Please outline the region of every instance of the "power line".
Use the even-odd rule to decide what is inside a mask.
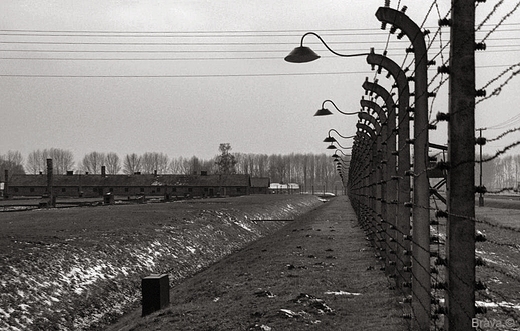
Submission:
[[[0,30],[0,36],[12,37],[25,37],[29,36],[38,37],[88,37],[117,38],[238,38],[253,37],[257,38],[274,37],[301,37],[301,32],[290,34],[286,31],[281,31],[277,34],[273,34],[268,32],[261,32],[245,34],[219,34],[215,32],[210,32],[203,34],[184,32],[180,33],[170,32],[144,32],[140,33],[136,32],[98,32],[96,33],[90,32],[79,34],[73,34],[69,30],[62,33],[57,33],[56,31],[48,32],[42,31],[38,33],[38,30],[19,30],[22,31],[36,31],[34,32],[13,33],[5,32],[10,30]],[[386,32],[381,32],[370,29],[357,29],[367,31],[367,33],[351,33],[337,32],[343,30],[323,30],[328,32],[321,35],[323,36],[370,36],[386,36]],[[30,41],[13,41],[7,42],[3,43],[31,43]],[[63,42],[41,42],[33,41],[32,43],[56,43],[60,44]],[[128,44],[119,42],[102,42],[101,44],[111,43],[120,44]],[[73,42],[77,44],[91,44],[87,42]],[[519,29],[504,30],[499,31],[520,31]],[[316,40],[307,43],[313,43],[320,44]],[[506,40],[511,39],[519,39],[517,38],[505,38]],[[137,43],[128,43],[132,45]],[[302,32],[307,30],[301,30]]]
[[[302,76],[325,75],[338,75],[365,74],[371,71],[367,69],[366,71],[338,72],[323,72],[301,73],[259,73],[237,74],[198,74],[176,75],[64,75],[30,74],[0,74],[0,77],[9,77],[32,78],[204,78],[237,77],[264,77],[287,76]]]
[[[262,34],[295,33],[304,33],[309,31],[306,29],[270,30],[229,30],[185,31],[155,31],[151,30],[147,31],[139,31],[135,30],[131,31],[113,30],[53,30],[31,29],[0,29],[0,32],[7,33],[46,33],[81,34],[88,34],[92,33],[101,34],[134,34],[138,35],[145,34],[199,34],[203,35],[208,34],[248,34],[246,33],[255,34]],[[340,28],[338,29],[313,29],[314,32],[341,32],[364,31],[372,32],[371,34],[382,34],[386,35],[387,33],[382,31],[377,33],[371,28]],[[520,23],[504,23],[500,26],[520,26]],[[495,26],[495,24],[485,24],[482,26]]]
[[[270,33],[274,34],[283,33],[304,33],[309,31],[306,29],[270,30],[223,30],[191,31],[141,31],[103,30],[49,30],[27,29],[0,29],[0,32],[10,33],[54,33],[77,34],[87,34],[91,33],[106,34],[203,34],[245,34],[249,33],[253,34]],[[339,29],[314,29],[315,32],[334,32],[357,31],[368,31],[373,32],[373,28],[343,28]],[[511,25],[511,23],[503,25]]]
[[[0,57],[0,60],[34,61],[207,61],[236,60],[282,60],[281,56],[269,56],[247,57],[233,57],[228,57],[160,57],[152,58],[154,57],[138,58],[126,58],[118,57],[108,58],[104,57],[94,58],[64,57],[40,57],[42,58],[34,57]],[[477,66],[477,68],[494,68],[507,67],[510,65],[504,64],[496,65]],[[335,58],[335,56],[328,55],[326,56],[322,56],[322,58]],[[508,50],[507,53],[514,52],[520,52],[520,49],[516,50]],[[498,52],[507,52],[505,51],[495,51]],[[492,50],[487,52],[493,52]]]
[[[497,129],[503,129],[507,127],[515,125],[520,122],[520,114],[518,114],[507,120],[503,122],[486,128],[487,129],[492,129],[490,130]]]
[[[297,42],[80,42],[36,41],[0,41],[0,44],[23,44],[46,45],[128,45],[151,46],[159,46],[157,45],[168,46],[234,46],[257,45],[293,45]],[[377,43],[377,41],[368,42],[366,41],[361,41],[357,42],[348,42],[351,43],[364,43],[362,44],[371,43]],[[345,44],[345,42],[335,41],[331,42],[326,42],[329,44]],[[321,44],[318,42],[309,42],[308,44]]]
[[[54,50],[36,49],[0,49],[0,51],[9,52],[86,52],[178,52],[182,53],[183,52],[260,52],[257,50],[245,50],[241,49],[237,50],[210,50],[212,51],[204,50],[151,50],[119,50],[115,51],[109,50],[60,50],[52,49]],[[349,41],[348,44],[371,44],[386,43],[386,41]],[[512,37],[510,38],[493,38],[492,40],[510,41],[515,40],[520,40],[520,38]],[[506,45],[488,45],[487,48],[518,46],[520,45],[504,44]],[[284,49],[285,50],[262,50],[262,52],[285,52],[288,50]],[[202,45],[223,45],[220,43],[205,43]],[[275,43],[282,45],[292,45],[295,43]],[[345,44],[345,42],[329,42],[333,44]],[[199,46],[199,43],[189,43],[189,45]],[[165,45],[178,45],[175,43],[165,43]],[[139,45],[146,45],[149,43],[135,43]],[[4,42],[0,41],[0,43],[19,43],[17,42]],[[242,43],[231,43],[234,45],[242,45]],[[319,42],[309,43],[310,44],[320,44]],[[267,43],[253,43],[262,45]],[[338,51],[351,51],[343,49]],[[22,43],[34,43],[32,42],[19,42]],[[243,43],[245,45],[249,45],[250,43]]]
[[[245,34],[231,34],[227,35],[221,34],[205,34],[197,35],[190,33],[183,34],[181,33],[145,33],[141,34],[137,33],[106,34],[102,33],[88,33],[82,34],[60,33],[48,33],[44,32],[40,33],[0,33],[1,36],[22,36],[45,37],[92,37],[115,38],[206,38],[221,37],[230,38],[253,37],[296,37],[301,36],[301,34],[293,33],[287,33],[283,32],[275,34],[270,33],[258,34],[251,33],[251,34],[243,33]],[[323,36],[340,36],[363,35],[381,35],[384,33],[371,31],[373,32],[361,33],[328,32],[321,34]]]

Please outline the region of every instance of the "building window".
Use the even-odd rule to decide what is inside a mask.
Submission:
[[[188,188],[188,192],[192,193],[191,192],[194,190],[192,188]]]
[[[205,186],[204,191],[207,192],[208,190],[207,186],[206,188]]]
[[[145,189],[144,191],[144,188],[140,188],[140,192],[143,193],[144,193]]]
[[[66,192],[66,188],[62,188],[61,191],[62,192]]]
[[[236,190],[238,194],[239,193],[241,192],[241,188],[237,188]]]
[[[30,188],[30,192],[32,193],[36,190],[34,188]]]
[[[161,192],[161,188],[159,187],[158,186],[156,190],[158,194],[159,193]]]
[[[16,186],[14,189],[14,192],[18,192],[18,188]]]
[[[93,192],[97,192],[97,188],[95,186],[93,189]]]
[[[113,193],[114,189],[113,188],[109,188],[109,192]]]
[[[176,188],[174,188],[176,187],[172,188],[172,192],[176,192]]]

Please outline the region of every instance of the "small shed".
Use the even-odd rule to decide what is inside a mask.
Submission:
[[[267,194],[269,193],[270,179],[267,177],[252,177],[251,180],[251,194]]]

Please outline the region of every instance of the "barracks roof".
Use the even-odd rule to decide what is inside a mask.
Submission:
[[[209,186],[246,187],[251,185],[250,175],[244,174],[222,175],[155,175],[151,174],[131,175],[107,175],[105,176],[88,174],[90,175],[53,175],[53,186],[67,187],[88,186],[122,187],[129,186]],[[47,175],[13,175],[9,178],[8,185],[16,187],[30,187],[47,186]]]

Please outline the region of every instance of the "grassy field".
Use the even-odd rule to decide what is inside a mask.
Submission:
[[[275,233],[252,243],[240,251],[225,258],[173,288],[170,293],[171,307],[141,319],[139,309],[106,330],[114,331],[133,330],[149,331],[154,330],[363,330],[385,330],[394,331],[406,329],[406,321],[401,318],[402,311],[396,295],[373,253],[373,248],[368,247],[363,232],[359,227],[356,218],[345,197],[342,196],[298,218]]]
[[[141,278],[152,273],[169,273],[172,285],[242,247],[247,243],[282,227],[284,222],[263,220],[276,219],[291,219],[322,203],[318,198],[311,196],[260,195],[234,198],[194,200],[180,202],[57,209],[43,209],[19,212],[0,212],[0,260],[0,330],[69,330],[96,329],[118,317],[130,307],[139,305]]]
[[[315,197],[266,195],[227,199],[210,199],[163,203],[40,210],[0,213],[0,329],[5,330],[253,330],[325,330],[401,330],[407,328],[406,320],[401,319],[402,307],[396,303],[398,298],[389,281],[380,270],[372,248],[367,247],[361,230],[342,197],[336,198],[335,204],[319,202]],[[477,305],[489,307],[483,318],[502,320],[512,318],[520,327],[520,208],[517,200],[486,198],[486,207],[476,208],[478,230],[486,235],[488,241],[477,244],[477,255],[487,264],[477,268],[477,278],[487,285],[487,289],[477,293]],[[140,317],[140,279],[147,274],[169,272],[172,287],[170,307],[145,318]],[[294,222],[269,222],[252,220],[292,218],[316,207],[320,207]],[[445,234],[445,220],[431,230]]]
[[[520,201],[513,199],[488,197],[486,201],[486,207],[476,207],[476,231],[485,236],[486,240],[482,242],[477,242],[475,256],[484,263],[476,267],[476,280],[487,287],[476,291],[476,306],[485,308],[486,313],[476,315],[480,320],[499,321],[503,323],[507,321],[515,326],[514,330],[520,329]],[[446,230],[446,219],[441,218],[438,225],[432,226],[432,233],[440,235],[442,241],[431,246],[431,251],[440,251],[444,257],[444,245]],[[434,282],[443,282],[446,271],[442,266],[435,265],[435,259],[432,258],[432,266],[439,270],[439,274],[434,275]],[[436,291],[437,298],[443,300],[444,291]],[[442,327],[442,315],[437,323],[437,327]],[[513,330],[510,328],[497,328],[493,330]]]

